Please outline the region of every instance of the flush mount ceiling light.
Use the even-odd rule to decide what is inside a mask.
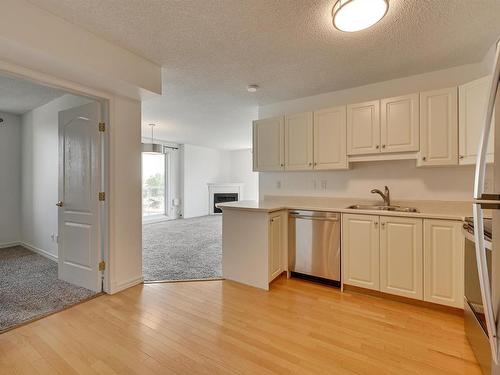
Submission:
[[[362,30],[371,27],[382,19],[387,12],[389,7],[388,0],[338,0],[332,9],[333,24],[338,30],[346,32],[353,32]]]
[[[257,91],[259,88],[259,86],[257,85],[251,84],[253,85],[248,85],[247,87],[247,91],[252,93]]]

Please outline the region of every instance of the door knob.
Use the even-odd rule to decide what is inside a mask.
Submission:
[[[57,207],[63,207],[63,202],[62,201],[58,201],[56,204]]]

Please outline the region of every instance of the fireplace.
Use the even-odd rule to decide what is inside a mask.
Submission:
[[[238,201],[238,193],[214,193],[214,199],[213,197],[214,202],[213,211],[215,213],[222,213],[221,209],[216,207],[216,204],[221,203],[229,202]]]
[[[215,207],[216,204],[220,203],[237,201],[240,200],[243,195],[243,183],[208,183],[208,199],[209,203],[208,208],[208,215],[218,214],[222,214],[222,210]]]

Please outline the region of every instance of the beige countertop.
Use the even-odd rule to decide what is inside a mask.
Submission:
[[[413,201],[395,200],[390,204],[408,207],[413,207],[418,209],[419,213],[371,210],[349,209],[346,207],[356,204],[380,204],[380,201],[351,198],[313,197],[286,196],[266,196],[262,201],[241,201],[218,204],[218,206],[224,210],[238,210],[268,212],[272,212],[286,209],[289,210],[304,210],[331,211],[345,213],[371,214],[375,215],[409,217],[415,217],[454,220],[463,221],[465,217],[472,216],[472,203],[464,201]]]

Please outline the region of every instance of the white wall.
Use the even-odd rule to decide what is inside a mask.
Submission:
[[[109,291],[113,293],[142,282],[142,218],[141,195],[141,102],[121,97],[113,97],[110,110],[111,124],[109,128],[109,219],[109,242],[111,262]]]
[[[162,88],[161,67],[140,56],[107,41],[86,30],[50,13],[24,0],[1,0],[0,21],[0,58],[8,62],[18,62],[23,66],[47,74],[108,92],[137,98],[148,95],[148,91],[160,94]]]
[[[59,165],[58,142],[58,113],[63,110],[79,106],[90,102],[90,100],[82,97],[67,94],[23,115],[22,116],[22,232],[21,239],[23,243],[55,258],[58,256],[58,246],[56,241],[58,233],[58,211],[55,204],[58,200],[58,169]]]
[[[388,185],[391,191],[391,196],[393,200],[470,200],[472,196],[474,170],[473,166],[422,168],[415,168],[415,160],[401,161],[351,163],[352,169],[345,171],[299,172],[284,172],[260,173],[260,196],[273,195],[330,196],[334,197],[379,199],[369,191],[375,188],[383,190],[384,185]],[[322,182],[326,182],[326,189],[323,188]],[[277,187],[281,181],[281,188]]]
[[[183,205],[183,216],[186,218],[207,215],[209,203],[207,183],[211,183],[230,182],[230,152],[204,147],[186,144],[182,146],[182,183],[183,195],[182,199]]]
[[[0,228],[0,247],[20,242],[21,224],[21,124],[21,120],[20,116],[0,112],[0,118],[4,118],[4,122],[0,124]]]
[[[243,149],[241,150],[235,150],[230,152],[230,176],[231,182],[242,183],[244,184],[242,197],[239,200],[258,200],[259,194],[258,195],[259,179],[259,173],[253,172],[252,149]]]
[[[391,189],[392,196],[396,199],[419,199],[470,200],[472,194],[473,166],[427,168],[416,168],[414,161],[395,161],[351,163],[352,170],[348,171],[259,173],[259,194],[261,199],[270,194],[281,195],[322,195],[343,197],[370,198],[370,190],[388,185]],[[264,118],[293,113],[314,110],[352,103],[459,85],[490,73],[486,64],[478,63],[369,85],[365,86],[267,105],[259,107],[259,118]],[[326,190],[322,188],[321,181],[326,181]],[[276,188],[281,181],[281,188]]]

